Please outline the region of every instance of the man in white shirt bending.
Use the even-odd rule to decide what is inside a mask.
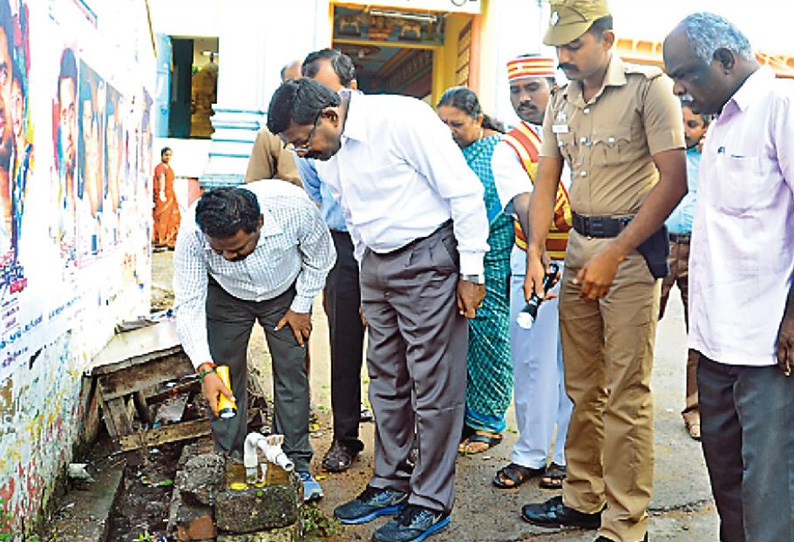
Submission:
[[[468,167],[448,130],[429,106],[418,100],[400,96],[371,96],[334,92],[313,80],[301,79],[283,84],[274,94],[268,111],[268,127],[300,155],[318,159],[317,170],[341,205],[354,242],[361,273],[362,308],[369,325],[367,361],[370,375],[370,399],[376,417],[375,471],[366,490],[359,497],[335,509],[336,516],[344,523],[364,523],[381,515],[398,513],[398,517],[374,532],[376,542],[420,539],[447,526],[454,499],[454,466],[463,423],[468,326],[465,318],[473,318],[484,296],[483,257],[487,249],[488,226],[480,181]],[[413,469],[408,461],[413,439],[417,439],[418,457]]]

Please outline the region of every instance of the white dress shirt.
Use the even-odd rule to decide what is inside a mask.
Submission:
[[[477,176],[467,165],[449,130],[428,105],[412,97],[349,93],[350,99],[339,152],[326,162],[316,162],[318,172],[341,205],[356,248],[356,257],[360,262],[365,246],[377,253],[387,253],[398,249],[416,239],[428,236],[451,217],[460,255],[460,273],[465,274],[483,274],[483,255],[487,252],[488,223],[483,200],[483,187]]]
[[[533,193],[534,185],[516,152],[506,141],[502,140],[495,147],[491,164],[498,196],[504,212],[516,219],[517,217],[513,202],[515,197],[524,193]],[[526,276],[527,253],[519,248],[514,244],[511,254],[511,275]],[[567,163],[563,162],[563,170],[560,181],[566,189],[570,190],[571,176]],[[537,136],[541,136],[541,126],[525,123]]]
[[[257,196],[263,220],[260,237],[253,252],[241,261],[229,261],[213,251],[195,221],[195,204],[183,215],[174,256],[174,304],[177,332],[184,349],[196,368],[204,362],[212,361],[207,340],[205,303],[207,294],[208,277],[212,276],[225,291],[241,300],[260,301],[276,298],[295,284],[296,294],[290,307],[296,313],[308,313],[314,297],[323,288],[327,274],[335,262],[336,254],[330,234],[317,208],[302,189],[282,180],[271,179],[250,183],[243,186]]]
[[[777,80],[769,69],[761,68],[751,75],[726,104],[718,118],[710,125],[700,164],[698,193],[691,244],[689,282],[690,347],[717,362],[732,365],[766,366],[776,364],[776,341],[794,275],[794,82]]]

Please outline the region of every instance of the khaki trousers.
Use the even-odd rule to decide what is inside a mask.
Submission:
[[[654,466],[653,445],[653,406],[650,384],[661,281],[653,279],[642,256],[635,252],[620,264],[613,284],[607,296],[596,302],[579,299],[580,288],[572,282],[586,261],[609,243],[612,239],[590,239],[572,231],[567,251],[566,264],[560,296],[560,323],[566,390],[574,405],[566,442],[567,477],[563,487],[563,501],[567,506],[585,513],[597,513],[606,505],[599,534],[616,541],[638,541],[643,539],[648,527],[647,509],[651,496]]]

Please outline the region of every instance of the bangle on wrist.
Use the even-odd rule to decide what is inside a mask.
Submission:
[[[212,368],[207,370],[202,371],[199,376],[200,381],[203,383],[204,378],[209,374],[212,373],[216,373],[216,368]]]
[[[217,365],[211,362],[205,362],[198,367],[205,367],[205,370],[200,371],[199,376],[199,381],[203,382],[204,377],[208,374],[216,372]]]

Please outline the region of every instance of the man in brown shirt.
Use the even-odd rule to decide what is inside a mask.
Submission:
[[[258,133],[253,147],[244,179],[246,183],[257,180],[276,178],[288,181],[298,186],[302,186],[294,158],[291,152],[286,149],[280,139],[263,126]]]
[[[269,131],[264,125],[258,133],[253,147],[244,179],[245,183],[263,179],[277,178],[288,181],[298,186],[302,186],[294,155],[286,149],[280,139]],[[282,66],[280,73],[282,83],[287,80],[300,78],[302,63],[299,59]]]
[[[529,213],[531,235],[525,291],[542,295],[544,241],[551,224],[557,187],[565,159],[572,171],[571,204],[574,216],[561,287],[559,307],[566,389],[575,404],[566,439],[567,476],[561,497],[522,507],[522,517],[529,522],[547,527],[572,526],[599,529],[598,541],[638,541],[647,536],[647,507],[651,497],[653,473],[653,416],[650,383],[661,280],[654,277],[638,247],[658,229],[687,190],[682,119],[678,101],[672,93],[672,83],[656,68],[625,65],[611,50],[615,37],[606,0],[551,0],[550,26],[543,42],[556,47],[559,63],[571,83],[553,93],[544,121],[540,165]]]

